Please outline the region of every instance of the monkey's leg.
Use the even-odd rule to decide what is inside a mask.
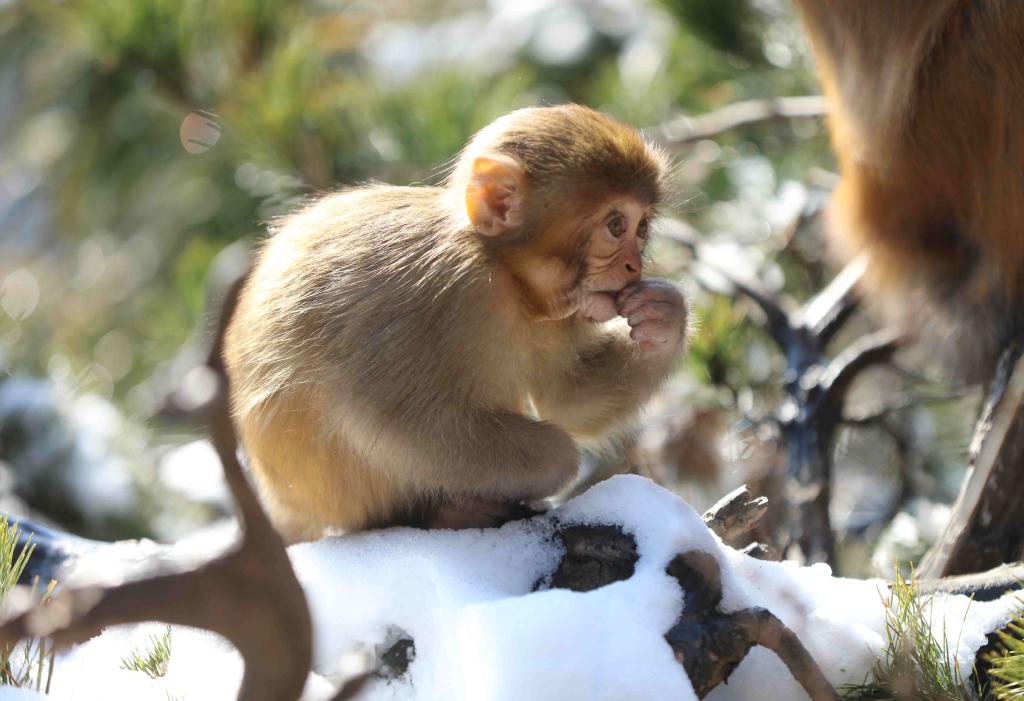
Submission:
[[[578,470],[578,451],[572,438],[556,426],[507,411],[459,407],[430,413],[432,421],[415,420],[416,430],[390,440],[377,442],[388,446],[377,454],[384,462],[383,469],[409,481],[413,497],[411,523],[437,527],[476,527],[495,526],[512,519],[528,517],[536,513],[523,503],[552,495],[570,482]]]
[[[453,526],[488,526],[524,515],[520,502],[549,496],[571,481],[578,468],[578,454],[574,441],[556,426],[509,412],[444,405],[432,407],[429,412],[372,420],[373,409],[365,406],[358,416],[344,407],[322,403],[318,397],[280,398],[265,420],[242,427],[254,474],[275,525],[292,541],[315,538],[328,528],[354,530],[371,527],[430,524],[434,514],[444,509],[442,524]],[[327,431],[319,417],[341,417],[333,431]]]
[[[396,510],[404,504],[401,497],[401,485],[387,479],[373,459],[375,452],[372,443],[359,452],[346,435],[328,431],[322,417],[331,415],[320,397],[306,394],[302,396],[279,396],[258,416],[251,416],[238,422],[249,459],[249,467],[274,526],[291,543],[320,537],[327,529],[360,530],[372,525],[394,523]]]
[[[438,486],[453,494],[465,494],[503,499],[528,500],[549,496],[565,485],[577,473],[579,457],[576,444],[568,434],[553,424],[507,411],[470,408],[446,416],[439,421],[423,427],[427,433],[423,437],[433,458],[429,467],[433,474],[424,474],[427,489]]]

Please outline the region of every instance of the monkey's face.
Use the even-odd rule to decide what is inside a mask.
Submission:
[[[640,280],[643,263],[642,257],[650,226],[651,208],[629,196],[609,200],[586,224],[579,274],[572,295],[576,298],[579,313],[593,321],[602,322],[618,316],[616,297],[622,289]]]

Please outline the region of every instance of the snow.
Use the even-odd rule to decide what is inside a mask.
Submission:
[[[835,685],[866,680],[883,649],[886,587],[882,581],[832,578],[828,567],[756,561],[725,546],[703,525],[697,513],[678,497],[639,477],[621,476],[607,481],[545,516],[484,531],[426,531],[395,529],[327,539],[291,547],[290,554],[314,615],[315,658],[304,699],[327,699],[346,676],[364,667],[403,634],[415,639],[415,656],[405,676],[395,681],[374,681],[360,698],[382,701],[515,701],[594,701],[629,698],[691,700],[696,698],[685,674],[662,637],[677,619],[682,602],[678,585],[664,570],[676,554],[697,548],[710,553],[721,563],[725,611],[764,605],[795,631]],[[211,634],[174,627],[167,675],[157,680],[119,668],[120,659],[165,627],[150,624],[112,628],[58,658],[52,699],[233,699],[241,673],[241,658],[224,641]],[[557,522],[616,524],[636,537],[641,557],[631,578],[584,594],[542,587],[562,556],[554,532]],[[1009,619],[1010,600],[979,604],[961,596],[939,596],[932,602],[933,627],[940,640],[945,636],[965,678],[985,635]],[[807,699],[774,654],[755,647],[729,680],[707,698],[717,701],[763,698],[765,681],[770,679],[773,700]],[[37,698],[0,690],[0,701]]]
[[[230,495],[217,453],[209,440],[202,439],[190,442],[169,451],[160,462],[159,473],[161,481],[168,487],[175,490],[192,501],[220,507],[228,512],[231,508]]]

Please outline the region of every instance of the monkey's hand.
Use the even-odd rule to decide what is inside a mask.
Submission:
[[[666,354],[675,352],[685,340],[688,314],[688,306],[684,297],[676,286],[668,281],[657,279],[646,279],[622,289],[616,298],[616,305],[619,315],[625,317],[631,329],[630,336],[648,354]]]

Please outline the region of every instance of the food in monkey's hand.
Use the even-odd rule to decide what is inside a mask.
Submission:
[[[291,540],[312,538],[332,529],[354,530],[397,524],[474,526],[495,524],[524,511],[521,503],[548,497],[572,482],[578,467],[578,445],[598,446],[626,427],[638,409],[670,372],[685,344],[688,305],[672,283],[642,278],[643,255],[666,176],[666,160],[631,128],[586,107],[567,105],[515,111],[484,128],[468,143],[443,187],[364,187],[328,195],[281,222],[264,246],[241,294],[225,338],[225,357],[232,388],[232,411],[255,478],[275,525]]]

